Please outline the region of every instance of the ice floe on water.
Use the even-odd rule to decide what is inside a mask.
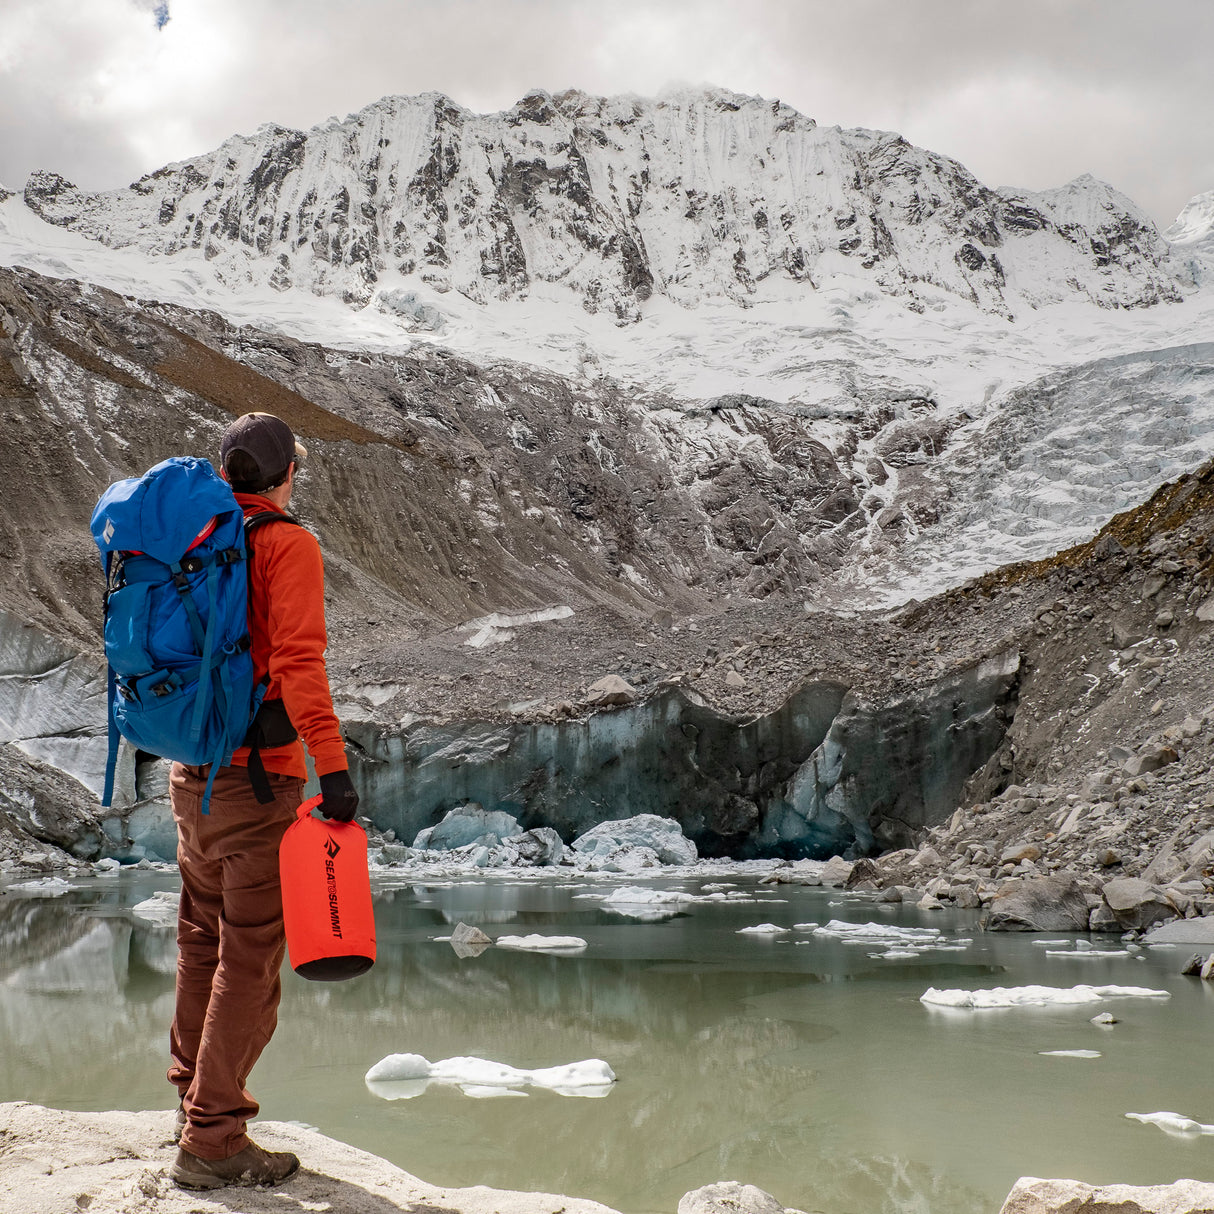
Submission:
[[[62,896],[67,893],[73,888],[70,883],[59,877],[48,877],[8,886],[6,892],[28,898],[54,898]]]
[[[1096,959],[1131,956],[1135,950],[1123,948],[1097,948],[1092,942],[1085,940],[1059,940],[1055,941],[1033,941],[1034,945],[1045,946],[1045,955],[1050,957],[1085,958]]]
[[[562,1095],[593,1098],[606,1096],[617,1079],[608,1063],[597,1058],[553,1067],[527,1070],[476,1057],[459,1056],[432,1063],[421,1055],[402,1053],[387,1056],[368,1070],[365,1076],[366,1087],[375,1095],[388,1100],[408,1099],[421,1095],[431,1083],[458,1086],[465,1094],[476,1097],[527,1094],[517,1089],[528,1087],[544,1088]]]
[[[134,918],[161,928],[176,928],[178,921],[179,894],[175,891],[157,891],[148,898],[132,907],[130,912]]]
[[[1128,949],[1090,949],[1047,949],[1044,956],[1053,957],[1102,959],[1117,957],[1128,957],[1132,955]]]
[[[604,910],[638,920],[652,922],[678,915],[685,906],[693,904],[782,902],[784,899],[757,896],[734,889],[695,894],[688,891],[638,886],[622,886],[607,892],[591,892],[573,895],[574,900],[598,901]]]
[[[1081,1059],[1098,1059],[1102,1057],[1101,1051],[1083,1049],[1076,1049],[1074,1050],[1061,1050],[1039,1051],[1040,1056],[1053,1057],[1061,1057]]]
[[[530,934],[528,935],[505,935],[497,937],[494,943],[501,948],[527,951],[568,953],[585,950],[588,946],[586,939],[574,936]]]
[[[790,928],[766,922],[738,929],[737,934],[746,934],[769,937],[790,932]]]
[[[947,937],[940,929],[907,927],[870,922],[858,923],[831,920],[824,927],[811,924],[796,926],[811,929],[814,936],[823,939],[832,939],[848,944],[880,949],[867,955],[874,959],[889,960],[910,960],[928,952],[964,951],[973,944],[969,937]]]
[[[1195,1137],[1205,1135],[1214,1135],[1214,1125],[1203,1124],[1177,1113],[1166,1111],[1145,1114],[1131,1112],[1124,1114],[1127,1118],[1146,1124],[1155,1125],[1170,1135],[1178,1137]]]
[[[919,999],[926,1005],[936,1007],[980,1010],[1032,1006],[1058,1006],[1086,1004],[1114,998],[1141,998],[1170,999],[1170,992],[1134,986],[1095,986],[1080,984],[1070,988],[1063,988],[1033,985],[1019,987],[972,990],[929,988]]]
[[[691,900],[691,896],[682,891],[657,889],[635,886],[618,887],[607,894],[591,894],[573,895],[577,898],[600,901],[602,909],[617,914],[640,921],[655,922],[674,917],[682,913],[682,907]]]

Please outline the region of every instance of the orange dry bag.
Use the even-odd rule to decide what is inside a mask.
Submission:
[[[280,846],[280,870],[285,931],[292,968],[304,978],[320,981],[341,981],[364,973],[375,961],[375,932],[369,880],[366,832],[357,824],[315,818],[310,815],[323,799],[318,794],[300,805],[296,822],[286,830]]]

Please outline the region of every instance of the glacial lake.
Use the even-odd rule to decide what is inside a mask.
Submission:
[[[519,880],[508,875],[426,883],[400,875],[377,894],[378,963],[368,975],[342,985],[311,984],[286,971],[279,1029],[252,1077],[264,1117],[300,1121],[383,1157],[432,1183],[544,1190],[597,1199],[628,1214],[672,1214],[683,1192],[725,1178],[757,1184],[789,1205],[824,1214],[993,1214],[1019,1175],[1144,1184],[1214,1176],[1214,1136],[1174,1136],[1125,1114],[1169,1111],[1214,1124],[1209,1058],[1214,1036],[1214,985],[1178,976],[1189,949],[1145,949],[1127,956],[1066,955],[1075,937],[982,934],[974,912],[918,912],[824,889],[759,885],[753,876]],[[176,1098],[164,1080],[172,1005],[173,934],[131,916],[130,908],[156,892],[175,890],[174,874],[129,871],[79,882],[56,899],[0,896],[0,1097],[71,1109],[165,1108],[167,1129]],[[384,1099],[367,1089],[365,1071],[393,1052],[421,1054],[432,1062],[466,1054],[528,1069],[603,1058],[619,1079],[606,1095],[588,1098],[532,1088],[490,1099],[437,1083],[410,1098]],[[1118,998],[1092,1004],[971,1011],[933,1009],[919,1001],[928,987],[970,989],[1032,985],[1132,985],[1169,991],[1170,999]],[[834,921],[937,928],[947,948],[900,957],[803,928],[778,935],[738,934],[743,927]],[[594,898],[624,884],[695,891],[724,880],[752,900],[687,903],[676,917],[646,923],[611,912]],[[493,948],[462,960],[442,937],[460,920],[497,934],[574,935],[589,942],[579,955],[549,955]],[[1121,949],[1116,937],[1090,937],[1094,950]],[[1090,1023],[1102,1011],[1119,1018],[1112,1028]],[[1044,1055],[1059,1051],[1098,1051],[1097,1058]]]

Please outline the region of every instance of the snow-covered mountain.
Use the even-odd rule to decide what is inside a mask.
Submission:
[[[449,351],[514,384],[556,372],[572,395],[599,401],[561,434],[603,473],[628,483],[637,458],[657,461],[642,477],[684,486],[707,548],[687,560],[740,587],[812,585],[818,572],[887,599],[927,593],[1008,560],[1043,555],[1078,539],[1214,451],[1214,289],[1214,195],[1197,197],[1163,238],[1135,204],[1088,176],[1046,193],[987,189],[961,166],[889,134],[824,128],[778,102],[701,89],[654,100],[533,93],[504,114],[474,115],[442,96],[392,97],[303,133],[270,126],[109,193],[85,193],[51,173],[34,173],[22,194],[0,191],[0,264],[108,288],[124,296],[217,313],[229,323],[322,345],[365,363]],[[780,577],[757,576],[749,557],[780,552]],[[626,563],[655,586],[664,581],[657,556]],[[260,346],[257,336],[223,349],[243,362]],[[426,421],[432,405],[409,400],[405,415]],[[512,421],[509,442],[523,452],[530,441]]]
[[[1214,283],[1214,190],[1196,196],[1184,207],[1174,223],[1165,231],[1164,236],[1172,244],[1174,257],[1181,260],[1187,273],[1198,283]]]
[[[410,285],[457,292],[473,301],[519,299],[544,286],[574,295],[586,310],[635,321],[654,296],[689,305],[718,298],[747,303],[807,294],[843,278],[921,309],[939,290],[1006,317],[1043,304],[1081,298],[1112,309],[1180,300],[1184,282],[1151,220],[1127,198],[1089,176],[1042,193],[987,189],[959,164],[885,132],[821,127],[785,104],[716,90],[697,90],[656,100],[533,92],[503,114],[475,115],[440,94],[384,98],[342,121],[332,120],[306,132],[266,124],[251,136],[234,136],[212,153],[167,166],[121,190],[89,194],[49,171],[32,174],[23,199],[38,216],[114,247],[133,247],[160,258],[197,250],[229,286],[301,287],[359,305]]]

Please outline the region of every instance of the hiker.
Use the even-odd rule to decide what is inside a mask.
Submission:
[[[175,1012],[170,1039],[172,1063],[167,1075],[181,1096],[177,1119],[180,1149],[169,1175],[181,1188],[210,1189],[232,1184],[276,1184],[300,1167],[294,1153],[266,1151],[247,1138],[246,1124],[260,1109],[246,1088],[249,1073],[275,1030],[285,943],[278,861],[279,843],[302,801],[306,770],[301,735],[319,779],[324,817],[349,822],[358,807],[323,660],[326,646],[322,559],[317,539],[287,514],[298,466],[307,454],[285,422],[267,413],[248,413],[233,422],[221,440],[221,475],[228,481],[245,516],[260,524],[250,536],[248,623],[255,679],[268,679],[265,699],[249,732],[253,746],[235,750],[230,764],[215,771],[208,807],[204,803],[210,767],[172,764],[170,786],[181,879]]]

